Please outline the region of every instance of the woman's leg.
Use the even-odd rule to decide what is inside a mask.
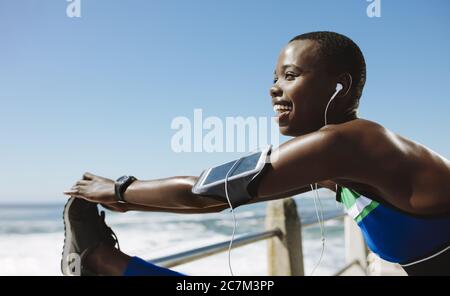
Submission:
[[[85,260],[85,264],[89,267],[88,268],[97,274],[101,275],[118,276],[180,276],[185,275],[175,271],[155,265],[137,257],[131,257],[113,247],[106,245],[100,245],[91,251]]]

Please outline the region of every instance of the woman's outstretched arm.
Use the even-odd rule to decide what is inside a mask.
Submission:
[[[341,175],[348,175],[349,163],[355,163],[355,159],[359,160],[354,148],[349,143],[341,144],[341,138],[331,131],[320,131],[293,139],[283,144],[273,152],[278,154],[278,158],[272,160],[270,167],[260,180],[253,199],[251,203],[265,201],[282,198],[308,191],[310,183],[318,183]],[[160,211],[183,213],[204,212],[217,212],[227,208],[228,204],[226,200],[205,196],[194,195],[191,190],[198,178],[190,176],[179,176],[162,179],[143,181],[136,181],[129,186],[124,195],[125,201],[133,205],[142,206]],[[95,202],[105,204],[116,203],[113,180],[94,175],[86,172],[80,180],[65,194],[86,199]],[[354,168],[358,173],[363,174]]]

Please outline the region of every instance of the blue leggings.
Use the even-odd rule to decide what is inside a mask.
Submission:
[[[184,274],[179,273],[175,271],[155,265],[142,259],[138,257],[132,257],[127,266],[123,275],[126,276],[184,276]]]

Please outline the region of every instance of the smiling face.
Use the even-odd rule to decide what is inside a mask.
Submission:
[[[272,103],[280,129],[281,134],[291,136],[300,136],[320,129],[324,124],[324,113],[326,105],[334,92],[336,87],[336,77],[330,74],[327,70],[326,64],[320,59],[319,49],[319,45],[316,41],[308,40],[297,40],[288,44],[282,51],[278,59],[275,71],[274,85],[270,88],[270,94],[272,98]]]

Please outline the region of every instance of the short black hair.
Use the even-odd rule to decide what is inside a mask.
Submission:
[[[366,65],[364,57],[358,45],[349,38],[341,34],[328,31],[318,31],[299,35],[290,40],[289,43],[298,40],[312,40],[318,42],[319,46],[319,53],[333,71],[346,72],[352,76],[352,86],[351,91],[355,100],[355,108],[357,108],[359,104],[359,100],[362,94],[366,79]]]

